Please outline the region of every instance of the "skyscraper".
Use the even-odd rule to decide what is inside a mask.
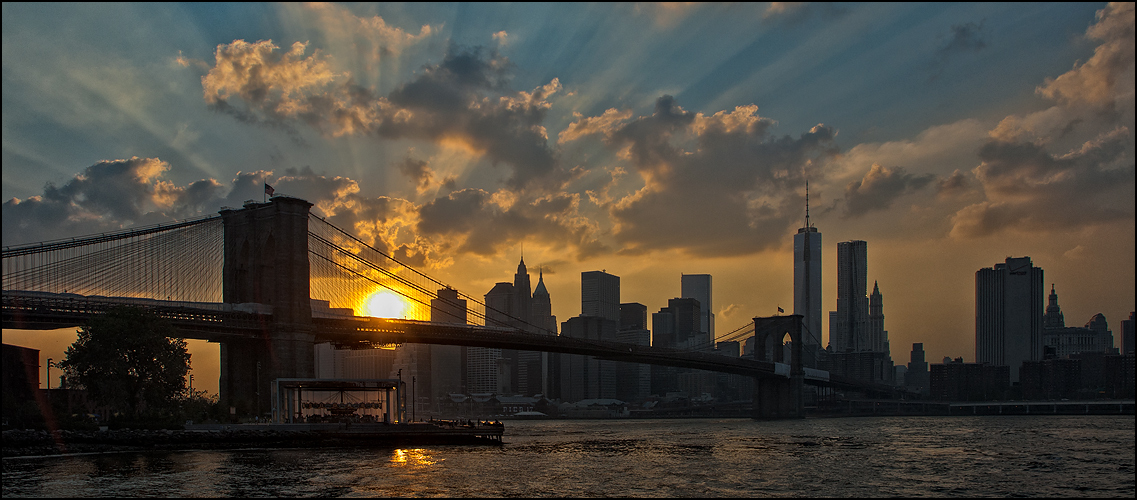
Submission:
[[[618,322],[620,318],[620,286],[619,277],[602,271],[581,272],[581,284],[582,316],[589,316],[600,317]]]
[[[556,336],[558,332],[558,325],[555,317],[552,313],[551,302],[551,297],[543,281],[543,271],[539,271],[539,280],[532,294],[532,322],[536,329],[536,333]],[[541,352],[539,356],[540,370],[540,393],[548,396],[550,392],[550,383],[555,365],[555,357],[546,352]],[[535,385],[529,389],[536,389]]]
[[[430,345],[430,369],[429,382],[424,383],[425,394],[430,395],[432,406],[449,393],[460,393],[465,391],[466,352],[467,348],[462,346]],[[431,322],[467,323],[467,302],[459,297],[457,290],[446,288],[437,291],[437,298],[431,300]]]
[[[993,268],[982,268],[976,272],[976,304],[975,308],[976,326],[976,362],[1008,366],[1012,383],[1020,380],[1020,369],[1024,361],[1041,361],[1043,352],[1044,289],[1042,269],[1033,266],[1029,257],[1016,258],[1008,257],[1004,263],[995,264]]]
[[[503,350],[498,348],[467,347],[467,390],[471,393],[501,393],[510,394],[515,391],[510,382],[513,374],[508,363],[503,363]],[[513,302],[514,287],[511,282],[500,282],[484,295],[486,326],[515,326],[516,322],[513,317]]]
[[[793,314],[803,315],[804,347],[822,347],[822,234],[810,223],[808,203],[808,185],[806,195],[806,217],[805,224],[794,236],[794,304]]]
[[[581,286],[582,314],[561,323],[561,335],[565,337],[609,341],[615,341],[620,325],[619,277],[602,271],[581,272]],[[575,401],[586,398],[611,398],[615,396],[617,379],[616,362],[583,355],[561,353],[559,357],[559,384],[554,384],[557,390],[551,392],[550,397],[558,397],[567,401]]]
[[[884,329],[883,297],[880,292],[878,283],[874,281],[874,287],[873,292],[869,297],[868,338],[869,350],[875,352],[889,352],[888,332]]]
[[[1131,311],[1129,318],[1121,321],[1121,354],[1133,353],[1135,350],[1135,315],[1136,313]]]
[[[921,393],[927,393],[929,389],[929,379],[928,364],[925,359],[925,354],[922,343],[913,343],[910,357],[910,361],[907,367],[906,378],[906,385],[910,388]]]
[[[557,335],[558,327],[555,316],[552,314],[551,301],[550,295],[543,281],[543,270],[539,274],[539,281],[532,294],[532,322],[537,328],[537,333],[553,335]]]
[[[851,351],[871,351],[871,346],[867,329],[868,309],[867,286],[867,243],[861,239],[837,243],[837,311],[830,313],[830,349],[835,353]]]
[[[479,388],[478,392],[496,392],[500,394],[513,394],[530,395],[547,392],[548,357],[541,352],[510,349],[471,348],[467,349],[467,372],[471,387]],[[551,300],[543,282],[543,273],[535,291],[530,291],[530,279],[523,257],[519,263],[512,283],[506,282],[497,283],[492,290],[485,295],[487,325],[512,327],[527,332],[557,335],[556,318],[551,315]],[[492,385],[493,391],[485,389]]]
[[[690,275],[682,274],[681,279],[681,298],[692,298],[698,300],[700,305],[699,331],[703,333],[705,338],[698,340],[709,346],[707,350],[713,348],[714,330],[714,315],[712,311],[712,276],[708,274],[694,274]]]

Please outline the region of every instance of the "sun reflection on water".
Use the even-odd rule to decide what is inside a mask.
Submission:
[[[398,467],[420,468],[435,465],[441,461],[428,454],[426,449],[417,448],[415,449],[395,449],[391,457],[391,464]]]

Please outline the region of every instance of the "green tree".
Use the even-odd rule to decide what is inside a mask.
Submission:
[[[79,331],[78,338],[65,352],[65,359],[58,365],[67,372],[69,381],[85,388],[91,400],[135,417],[150,416],[168,416],[176,411],[185,395],[185,378],[190,366],[190,357],[183,339],[175,337],[176,331],[168,322],[141,309],[124,307],[114,309],[94,318]]]

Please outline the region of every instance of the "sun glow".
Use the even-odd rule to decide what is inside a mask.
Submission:
[[[381,289],[367,298],[363,306],[363,313],[368,316],[375,317],[404,319],[408,311],[408,304],[401,296],[387,289]]]

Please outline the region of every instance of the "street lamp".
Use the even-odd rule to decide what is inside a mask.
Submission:
[[[53,358],[48,358],[47,361],[47,389],[50,390],[50,384],[51,380],[50,373],[50,368],[52,367],[53,363]]]
[[[415,393],[415,385],[417,377],[412,375],[412,421],[416,420],[417,414],[417,401]]]

